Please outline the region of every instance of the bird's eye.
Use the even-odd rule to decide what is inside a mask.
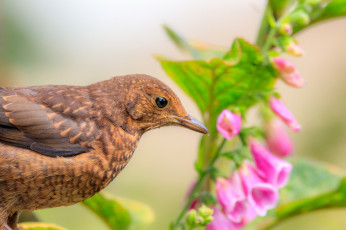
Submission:
[[[165,108],[163,107],[167,106],[168,102],[164,97],[157,97],[156,99],[155,97],[155,102],[158,107],[161,108]]]

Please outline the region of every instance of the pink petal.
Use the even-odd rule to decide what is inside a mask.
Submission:
[[[283,81],[289,85],[294,87],[299,88],[303,87],[305,84],[305,82],[301,76],[298,72],[292,72],[294,73],[287,74],[283,74],[280,76]]]
[[[258,215],[256,211],[253,207],[254,206],[248,205],[247,211],[244,216],[243,221],[243,225],[245,225],[255,219]]]
[[[294,116],[280,100],[275,97],[271,97],[270,100],[270,107],[275,114],[284,122],[291,128],[291,130],[295,132],[300,131],[301,127],[299,123],[296,120]]]
[[[236,223],[233,222],[233,223],[236,227],[241,228],[245,226],[247,224],[253,220],[258,216],[257,212],[252,205],[248,204],[247,207],[246,213],[244,215],[241,221],[242,222]]]
[[[290,42],[286,45],[285,50],[288,54],[295,56],[299,56],[298,57],[303,55],[304,54],[304,50],[297,44],[294,42]]]
[[[213,221],[212,221],[206,226],[206,230],[238,230],[242,227],[236,225],[232,223],[232,221],[228,218],[216,207],[214,209],[213,217],[214,217]]]
[[[217,130],[222,134],[224,138],[229,140],[240,132],[241,126],[241,118],[240,114],[235,114],[228,110],[223,110],[220,114],[217,120]]]
[[[276,206],[279,199],[279,196],[277,188],[271,184],[265,182],[258,174],[255,168],[248,162],[244,162],[244,164],[240,170],[240,174],[242,179],[244,190],[246,193],[248,198],[249,204],[255,211],[258,215],[263,216],[267,214],[267,210],[271,209]]]
[[[288,123],[288,125],[292,131],[297,132],[299,132],[301,129],[301,125],[295,120],[291,121]]]
[[[282,58],[276,57],[272,59],[273,64],[276,70],[277,69],[280,73],[284,74],[288,74],[296,72],[296,67],[290,62]]]
[[[243,192],[238,190],[242,189],[241,181],[239,179],[239,184],[233,184],[236,187],[232,186],[231,182],[223,178],[217,178],[216,187],[216,189],[217,199],[226,215],[233,221],[236,222],[240,222],[242,218],[246,211],[247,206],[246,202],[246,198]]]
[[[265,147],[255,140],[253,138],[250,143],[251,147],[251,152],[257,167],[261,175],[264,179],[267,182],[278,188],[284,187],[287,183],[289,179],[290,173],[292,169],[292,165],[286,161],[279,158],[270,153]]]
[[[272,209],[276,206],[279,199],[279,195],[277,190],[271,185],[267,183],[260,183],[256,184],[251,191],[251,195],[249,197],[249,202],[255,210],[260,216],[265,216],[267,212],[267,210]]]
[[[283,157],[291,155],[293,152],[293,144],[291,140],[285,130],[281,122],[282,121],[276,120],[278,119],[273,119],[267,124],[266,133],[266,141],[268,149],[272,152],[278,155]]]

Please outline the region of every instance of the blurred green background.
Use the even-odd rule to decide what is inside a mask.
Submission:
[[[0,86],[23,86],[53,84],[63,84],[84,85],[107,79],[113,76],[135,73],[149,74],[161,79],[175,90],[189,113],[200,118],[195,104],[166,76],[153,55],[159,54],[182,60],[187,57],[180,53],[165,35],[162,24],[168,24],[185,36],[225,47],[229,47],[235,37],[242,37],[253,43],[255,39],[266,2],[262,0],[220,0],[216,1],[200,0],[180,0],[172,1],[146,0],[85,1],[1,0],[0,7]],[[304,127],[301,133],[292,135],[296,145],[296,154],[328,162],[346,169],[346,23],[346,19],[342,18],[313,26],[296,36],[307,54],[302,58],[288,58],[297,65],[299,70],[308,83],[303,89],[294,89],[282,84],[277,84],[284,101]],[[147,229],[167,229],[169,222],[177,215],[188,187],[195,175],[193,165],[197,150],[200,135],[185,129],[170,127],[148,132],[141,140],[134,157],[124,170],[106,190],[117,195],[144,202],[152,206],[156,214],[156,221]],[[36,211],[42,221],[55,223],[72,230],[77,229],[108,229],[104,224],[79,204],[74,206]],[[322,211],[292,219],[275,228],[277,229],[346,229],[346,210]]]

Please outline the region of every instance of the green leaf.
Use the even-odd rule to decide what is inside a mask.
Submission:
[[[208,62],[202,61],[190,61],[182,62],[168,61],[162,59],[160,61],[165,71],[189,96],[193,98],[202,112],[204,112],[209,101],[209,96],[207,90],[211,84],[211,80],[212,70],[213,66]]]
[[[323,2],[322,0],[319,4],[312,4],[304,8],[309,9],[310,22],[311,21],[309,25],[298,25],[294,26],[293,34],[294,33],[296,33],[306,28],[310,25],[326,20],[338,17],[346,16],[346,0],[335,0],[325,4],[324,0]],[[304,5],[302,7],[306,6],[308,5]]]
[[[86,206],[101,218],[111,229],[120,230],[124,229],[128,229],[131,223],[131,218],[129,212],[115,199],[111,199],[107,198],[100,194],[97,194],[82,203]]]
[[[290,202],[307,198],[319,195],[328,192],[335,190],[339,185],[343,175],[343,172],[337,168],[323,163],[310,160],[302,159],[297,159],[292,162],[294,166],[292,171],[290,180],[288,184],[285,188],[280,191],[280,204],[285,204]]]
[[[268,4],[270,4],[276,18],[278,18],[280,17],[288,11],[292,6],[294,4],[298,1],[296,0],[270,0]]]
[[[100,217],[110,228],[114,230],[137,229],[146,225],[150,223],[154,220],[154,215],[152,209],[146,205],[138,202],[118,197],[113,196],[107,193],[103,193],[101,194],[97,194],[82,203]]]
[[[179,34],[173,30],[173,29],[166,25],[163,25],[164,29],[166,33],[176,46],[183,51],[185,51],[191,55],[194,59],[202,60],[206,60],[214,57],[218,57],[220,58],[224,55],[224,51],[225,52],[223,48],[218,47],[202,42],[193,41],[189,41]]]
[[[328,19],[342,16],[346,16],[346,0],[336,0],[327,4],[318,19],[318,21],[324,20]]]
[[[254,137],[258,138],[259,137],[261,138],[265,137],[265,133],[263,129],[255,126],[253,126],[251,127],[244,128],[241,130],[241,134],[245,137],[243,138],[250,137]]]
[[[24,230],[66,230],[66,229],[56,225],[52,224],[45,223],[33,222],[25,222],[23,223],[19,223],[18,225],[19,229]]]
[[[165,25],[163,26],[166,33],[173,42],[177,47],[184,51],[187,51],[192,57],[196,58],[200,58],[200,56],[197,50],[190,45],[188,41],[172,29],[169,26]]]
[[[269,63],[265,64],[262,59],[259,51],[257,47],[250,44],[242,39],[236,39],[234,42],[230,51],[224,55],[224,59],[216,58],[209,61],[184,61],[182,62],[170,61],[163,58],[159,59],[165,71],[197,104],[202,113],[208,112],[212,112],[211,116],[214,124],[217,116],[221,110],[231,106],[236,108],[242,107],[245,109],[251,106],[257,101],[268,96],[266,93],[270,94],[275,81],[277,72],[272,67]]]
[[[333,166],[305,159],[297,159],[293,161],[294,166],[291,174],[291,178],[288,185],[284,188],[280,190],[280,203],[275,209],[268,212],[268,215],[262,218],[257,218],[254,222],[249,225],[249,229],[257,225],[256,229],[269,229],[276,225],[282,221],[297,215],[313,211],[327,208],[346,207],[346,179],[343,172],[339,169]]]
[[[129,213],[131,218],[131,225],[129,229],[133,230],[137,229],[141,229],[146,226],[150,224],[155,220],[155,216],[153,211],[152,208],[145,204],[141,203],[137,201],[127,199],[113,196],[123,207],[128,210]],[[107,196],[112,197],[110,194]]]

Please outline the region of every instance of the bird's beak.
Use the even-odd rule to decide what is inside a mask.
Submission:
[[[181,117],[175,117],[178,122],[178,125],[182,126],[195,131],[205,134],[209,134],[209,133],[206,127],[199,121],[193,117],[189,115],[188,116],[183,118]]]

